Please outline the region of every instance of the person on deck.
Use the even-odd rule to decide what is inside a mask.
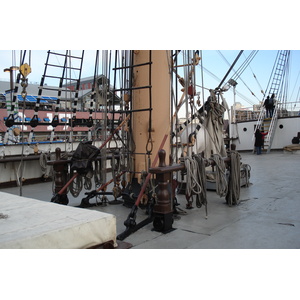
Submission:
[[[254,145],[256,149],[256,154],[259,155],[261,154],[261,150],[264,143],[264,136],[268,134],[268,132],[264,133],[259,130],[261,129],[256,129],[255,136],[255,143]]]
[[[271,96],[271,98],[269,100],[269,117],[272,118],[273,116],[275,105],[275,95],[274,92]]]
[[[270,98],[268,95],[264,102],[264,104],[263,104],[266,110],[266,118],[269,118],[271,113],[270,110],[270,106],[269,104]]]

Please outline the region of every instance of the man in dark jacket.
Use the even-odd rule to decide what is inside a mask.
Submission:
[[[266,110],[266,118],[267,118],[271,117],[270,104],[270,98],[268,95],[264,102],[264,106]]]

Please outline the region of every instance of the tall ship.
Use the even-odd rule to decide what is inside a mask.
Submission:
[[[230,137],[240,151],[254,149],[253,145],[254,143],[255,131],[257,128],[268,134],[264,139],[263,150],[268,153],[272,150],[282,150],[291,151],[298,154],[299,146],[300,131],[299,122],[300,113],[299,90],[295,100],[289,99],[288,91],[290,78],[289,75],[291,63],[291,51],[287,50],[282,50],[277,52],[275,60],[268,84],[265,90],[262,90],[263,97],[262,101],[254,105],[252,109],[241,109],[235,108],[232,112]],[[269,107],[266,104],[267,99],[271,99],[270,107],[272,113],[268,114]]]
[[[156,231],[167,232],[172,229],[174,213],[178,212],[176,194],[185,195],[187,209],[203,207],[207,215],[206,190],[212,190],[225,199],[228,206],[238,205],[240,201],[240,187],[249,185],[251,167],[243,162],[242,151],[254,151],[255,130],[259,129],[265,133],[263,149],[266,153],[279,149],[299,153],[300,125],[299,102],[292,103],[286,97],[285,89],[291,50],[279,51],[270,74],[270,83],[262,92],[264,98],[251,108],[240,108],[235,104],[236,88],[243,72],[254,58],[257,52],[252,50],[241,65],[243,50],[240,51],[217,86],[207,88],[203,84],[202,50],[137,50],[95,51],[94,73],[87,77],[82,76],[85,51],[78,51],[80,55],[74,55],[71,50],[61,51],[48,50],[42,77],[38,84],[29,84],[28,79],[32,71],[30,66],[31,52],[22,50],[19,63],[5,70],[10,73],[10,82],[1,82],[0,134],[0,158],[1,186],[13,185],[22,186],[40,181],[53,181],[52,197],[49,202],[68,206],[70,192],[75,198],[84,189],[86,196],[81,200],[80,207],[87,208],[106,203],[109,195],[114,198],[109,204],[122,204],[132,210],[125,222],[126,230],[117,237],[122,240],[151,221]],[[138,208],[147,209],[148,217],[140,223],[135,222]],[[267,97],[272,98],[272,115],[266,115],[265,101]],[[229,106],[226,98],[229,90],[233,91],[234,105]]]

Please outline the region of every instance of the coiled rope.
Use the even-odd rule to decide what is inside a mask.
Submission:
[[[45,174],[47,173],[47,163],[48,159],[47,158],[47,154],[42,152],[40,155],[39,161],[42,172],[45,176],[49,174]]]
[[[85,190],[91,190],[92,186],[92,183],[93,171],[89,172],[84,176],[80,174],[74,179],[70,185],[69,190],[73,197],[78,197],[84,186]]]
[[[83,187],[83,177],[80,173],[72,182],[69,187],[69,190],[73,197],[78,197]]]
[[[197,194],[201,192],[201,187],[197,179],[198,176],[197,175],[198,168],[195,160],[188,156],[186,156],[184,161],[185,163],[185,167],[187,171],[186,182],[186,194],[190,196],[193,194]]]
[[[213,154],[211,157],[211,161],[212,159],[215,163],[216,167],[216,173],[215,171],[216,177],[216,193],[221,197],[225,197],[228,191],[228,183],[226,175],[226,168],[225,163],[221,156],[218,154]]]
[[[231,163],[230,164],[230,172],[229,185],[228,183],[229,188],[228,195],[227,193],[226,200],[228,205],[230,206],[234,205],[238,205],[240,201],[240,176],[241,168],[240,155],[237,151],[233,150],[232,149],[229,153]]]
[[[196,201],[197,207],[202,207],[200,206],[205,205],[206,209],[206,216],[207,214],[207,203],[206,184],[206,170],[205,172],[206,164],[205,159],[199,154],[195,154],[197,155],[193,155],[193,157],[196,161],[198,166],[198,178],[200,183],[201,189],[201,193],[199,193]]]
[[[245,187],[249,187],[250,181],[249,182],[250,177],[250,173],[251,169],[250,165],[246,164],[242,164],[241,167],[241,169],[243,173],[242,175],[246,175],[244,176],[246,180]]]
[[[92,183],[93,171],[89,171],[91,172],[88,172],[84,178],[84,188],[87,190],[91,190],[92,186]]]
[[[207,216],[207,209],[206,186],[205,162],[201,155],[194,155],[191,157],[187,156],[184,158],[184,162],[186,170],[186,195],[191,196],[196,194],[196,205],[199,209],[203,204],[206,209],[206,218]]]

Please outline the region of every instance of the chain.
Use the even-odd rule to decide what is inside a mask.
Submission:
[[[21,81],[21,85],[23,89],[21,93],[21,95],[24,101],[26,99],[27,93],[26,89],[28,85],[28,79],[23,76],[21,79],[22,83]]]
[[[27,77],[31,72],[31,67],[26,63],[20,66],[20,72],[22,76],[21,81],[21,85],[23,89],[21,93],[23,100],[25,100],[27,93],[26,89],[28,85],[28,81]]]

